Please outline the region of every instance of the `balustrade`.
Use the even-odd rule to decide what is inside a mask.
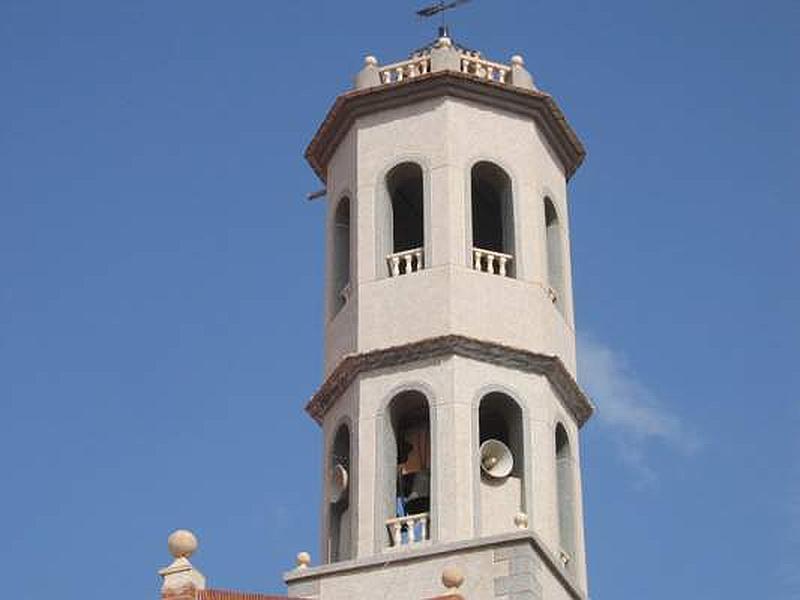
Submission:
[[[386,525],[390,538],[390,545],[393,547],[418,543],[427,540],[429,536],[429,527],[430,513],[426,512],[408,516],[391,518],[386,520]]]
[[[425,74],[430,73],[430,56],[418,56],[408,60],[385,66],[380,69],[380,81],[385,84],[398,82]]]
[[[422,247],[390,254],[386,258],[390,276],[395,277],[417,271],[423,269],[423,249]]]
[[[479,248],[473,248],[473,266],[475,270],[503,276],[509,276],[509,266],[513,258],[511,255]]]
[[[510,84],[511,66],[487,60],[476,53],[468,52],[462,52],[460,56],[460,72],[501,84]],[[380,67],[379,71],[380,81],[383,84],[395,83],[414,78],[431,72],[431,59],[429,55],[419,55],[407,60]]]
[[[484,59],[479,56],[470,53],[466,53],[461,55],[461,72],[466,73],[484,79],[504,84],[509,82],[509,74],[511,70],[509,66]]]

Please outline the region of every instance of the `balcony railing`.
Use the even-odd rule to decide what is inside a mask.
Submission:
[[[430,73],[431,60],[429,56],[416,56],[408,60],[388,65],[381,67],[379,72],[381,84],[398,82],[425,74]]]
[[[460,56],[460,72],[484,79],[504,84],[510,84],[512,66],[487,60],[475,52],[461,51]],[[379,71],[380,83],[386,84],[399,82],[427,74],[431,72],[431,56],[422,54],[409,59],[380,67]]]
[[[510,264],[513,259],[511,255],[479,248],[473,248],[473,265],[475,270],[508,277]]]
[[[422,270],[424,266],[423,262],[423,247],[413,249],[391,254],[386,257],[387,264],[390,276],[395,277]]]
[[[461,72],[466,73],[484,79],[500,83],[510,83],[511,66],[487,60],[473,53],[463,53],[461,57]]]
[[[391,547],[395,547],[403,545],[412,545],[429,539],[429,527],[430,513],[425,513],[387,519],[386,524],[389,534]]]

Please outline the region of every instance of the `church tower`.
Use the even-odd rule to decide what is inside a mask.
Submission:
[[[438,40],[402,61],[383,66],[368,56],[353,89],[338,97],[307,149],[306,158],[327,188],[324,381],[305,408],[323,432],[320,566],[301,568],[284,575],[290,596],[331,600],[378,597],[401,600],[436,596],[443,567],[456,566],[467,576],[460,592],[468,599],[585,599],[587,590],[578,433],[593,411],[575,380],[575,341],[569,243],[567,183],[584,158],[584,148],[551,96],[538,90],[519,55],[506,64],[488,60],[479,52],[462,47],[441,30]]]

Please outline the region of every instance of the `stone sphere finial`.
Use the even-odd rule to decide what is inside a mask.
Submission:
[[[198,546],[198,542],[196,537],[191,531],[183,529],[174,530],[169,536],[167,541],[169,551],[174,558],[188,558],[195,552]]]
[[[527,514],[523,512],[518,512],[514,518],[514,522],[515,526],[519,529],[528,529],[528,518]]]
[[[376,57],[372,55],[367,55],[364,59],[364,65],[367,66],[376,66],[378,65],[378,61]]]
[[[303,551],[298,553],[296,557],[296,565],[297,569],[307,569],[311,561],[311,555],[307,552]]]
[[[512,65],[516,66],[520,66],[520,67],[524,65],[524,60],[522,56],[520,55],[514,55],[511,57],[511,61]]]
[[[461,570],[455,566],[448,566],[443,569],[441,577],[443,585],[449,590],[457,590],[463,583],[465,578]]]

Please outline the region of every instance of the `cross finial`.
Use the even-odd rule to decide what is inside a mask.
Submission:
[[[439,37],[449,37],[448,29],[445,20],[445,15],[446,11],[451,10],[470,1],[471,0],[453,0],[449,1],[445,0],[440,0],[434,4],[433,4],[416,11],[417,15],[424,18],[432,17],[438,14],[441,14],[441,25],[439,31]]]

